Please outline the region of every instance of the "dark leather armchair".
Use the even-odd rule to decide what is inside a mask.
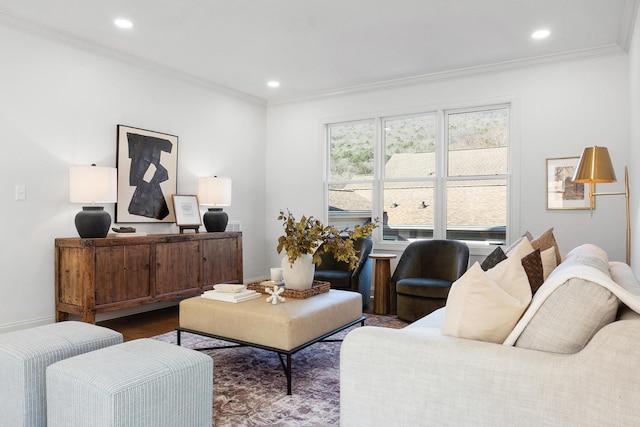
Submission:
[[[359,259],[355,269],[349,270],[349,263],[338,261],[334,258],[333,253],[325,253],[321,255],[322,263],[315,268],[314,280],[326,281],[331,283],[331,288],[358,292],[362,295],[363,307],[366,307],[370,303],[371,283],[371,262],[368,255],[372,252],[373,243],[370,238],[361,238],[354,241],[354,246],[358,254]]]
[[[469,259],[469,248],[465,243],[454,240],[424,240],[414,242],[406,247],[390,280],[391,307],[397,307],[397,314],[399,318],[412,322],[421,318],[439,308],[445,306],[447,297],[452,283],[460,277],[467,270]]]

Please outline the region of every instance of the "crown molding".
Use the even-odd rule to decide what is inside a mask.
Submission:
[[[316,92],[298,96],[267,100],[203,79],[181,71],[146,60],[100,44],[84,40],[67,33],[21,19],[0,10],[0,23],[22,31],[65,44],[78,49],[149,70],[223,94],[262,106],[273,106],[303,102],[381,90],[405,87],[429,83],[518,70],[566,62],[627,53],[631,41],[640,0],[625,0],[625,12],[618,39],[618,43],[594,48],[518,60],[507,61],[488,65],[464,68],[420,75]]]
[[[0,23],[13,28],[27,33],[58,42],[77,49],[128,64],[156,72],[186,82],[212,90],[224,95],[230,96],[262,106],[266,106],[266,100],[204,79],[199,78],[187,73],[149,61],[97,43],[84,40],[70,34],[12,16],[0,10]]]
[[[551,65],[568,62],[585,60],[599,57],[623,54],[628,52],[615,44],[593,48],[518,60],[507,61],[488,65],[464,68],[397,79],[337,89],[318,92],[298,97],[285,98],[267,101],[267,106],[272,106],[310,101],[374,91],[398,88],[418,85],[441,81],[453,80],[489,74],[493,74]]]
[[[625,0],[624,5],[624,9],[622,17],[622,20],[618,37],[618,44],[624,51],[628,52],[632,38],[639,6],[640,0]]]

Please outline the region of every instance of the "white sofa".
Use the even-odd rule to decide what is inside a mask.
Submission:
[[[539,289],[528,308],[504,344],[499,344],[447,336],[440,334],[446,308],[437,311],[400,330],[366,326],[349,333],[342,344],[340,366],[340,421],[342,426],[540,426],[640,426],[640,335],[640,285],[627,264],[608,261],[603,251],[589,244],[572,250]],[[598,303],[591,300],[596,294],[603,298]]]

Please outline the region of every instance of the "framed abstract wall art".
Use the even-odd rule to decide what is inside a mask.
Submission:
[[[567,157],[565,158],[551,158],[546,160],[547,170],[547,209],[590,209],[589,188],[583,184],[579,184],[572,181],[572,177],[579,161],[579,157]]]
[[[140,223],[149,222],[168,223],[175,222],[175,215],[171,197],[177,192],[177,165],[178,137],[176,136],[122,125],[117,125],[117,149],[118,193],[115,218],[118,223]]]

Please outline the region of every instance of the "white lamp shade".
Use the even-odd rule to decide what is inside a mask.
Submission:
[[[108,167],[86,166],[72,166],[69,171],[70,185],[70,201],[80,203],[112,203],[117,202],[117,169]]]
[[[198,204],[206,206],[230,206],[231,202],[231,192],[232,182],[230,178],[220,177],[213,176],[215,177],[200,178],[199,182],[198,199]]]

